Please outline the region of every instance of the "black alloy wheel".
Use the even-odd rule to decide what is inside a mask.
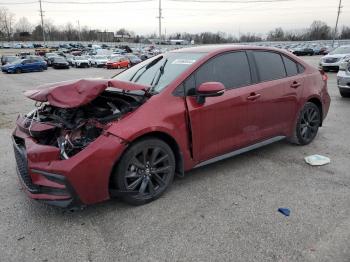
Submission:
[[[321,124],[321,114],[320,110],[317,105],[313,104],[315,103],[308,102],[301,111],[298,118],[295,132],[294,136],[291,140],[295,143],[302,145],[306,145],[312,142],[313,140],[316,136],[319,128]]]
[[[118,165],[116,174],[114,176],[114,185],[121,191],[126,193],[122,194],[122,198],[127,202],[134,205],[139,205],[147,203],[156,199],[166,190],[171,183],[173,179],[175,171],[175,160],[174,155],[170,147],[163,141],[156,139],[145,139],[135,143],[128,149],[122,157]]]

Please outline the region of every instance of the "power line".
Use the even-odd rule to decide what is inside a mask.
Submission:
[[[156,0],[135,0],[131,1],[129,0],[111,1],[112,2],[106,1],[94,1],[90,2],[70,1],[58,1],[42,0],[43,3],[50,4],[69,4],[80,5],[99,4],[126,4],[133,3],[148,2],[152,2]],[[22,5],[35,4],[38,2],[34,1],[30,1],[32,2],[0,2],[0,5]]]
[[[250,3],[269,3],[284,2],[297,1],[295,0],[252,0],[248,1],[238,0],[239,1],[229,0],[225,1],[225,0],[188,0],[169,0],[167,1],[178,2],[191,2],[208,3],[245,3],[243,4]]]

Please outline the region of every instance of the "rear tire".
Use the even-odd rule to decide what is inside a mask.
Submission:
[[[349,92],[345,92],[339,91],[341,96],[345,98],[349,98],[350,97],[350,93]]]
[[[15,71],[16,74],[18,74],[22,73],[22,70],[19,68],[18,67]]]
[[[121,191],[125,192],[130,191],[130,195],[129,193],[122,194],[121,198],[126,202],[133,205],[140,205],[148,203],[157,199],[163,194],[173,181],[175,170],[175,159],[174,154],[169,145],[161,140],[153,138],[143,139],[130,146],[122,156],[114,173],[112,176],[112,180],[114,187]]]
[[[294,131],[293,136],[288,139],[292,143],[300,145],[306,145],[312,142],[316,136],[321,122],[321,113],[317,105],[311,102],[307,102],[302,109],[299,114]]]

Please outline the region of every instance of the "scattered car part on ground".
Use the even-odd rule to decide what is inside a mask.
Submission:
[[[320,155],[312,155],[304,158],[306,163],[307,163],[312,166],[320,166],[325,165],[330,163],[330,158]]]
[[[290,216],[290,209],[288,208],[278,208],[278,212],[279,212],[285,216],[288,217]]]

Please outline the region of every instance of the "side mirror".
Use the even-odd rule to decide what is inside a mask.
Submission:
[[[206,83],[202,83],[197,89],[197,94],[198,96],[209,97],[213,97],[220,96],[224,94],[225,88],[223,84],[219,82],[204,82]]]
[[[196,93],[196,100],[198,104],[204,104],[205,102],[205,98],[208,97],[215,97],[220,96],[224,94],[225,88],[223,84],[219,82],[207,82],[203,83],[197,88]]]

